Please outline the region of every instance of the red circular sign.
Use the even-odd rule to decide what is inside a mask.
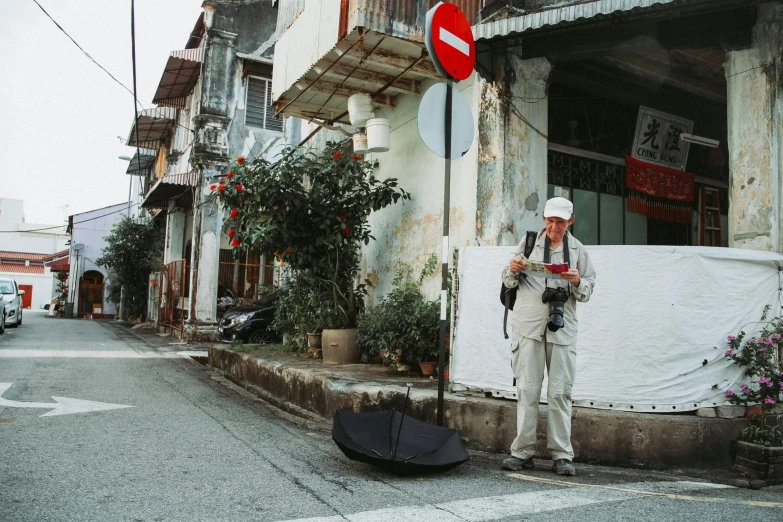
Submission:
[[[438,59],[445,70],[456,80],[465,80],[472,74],[475,63],[475,44],[470,24],[462,11],[456,6],[452,4],[443,4],[438,7],[433,16],[431,26],[432,32],[431,36],[434,49]]]

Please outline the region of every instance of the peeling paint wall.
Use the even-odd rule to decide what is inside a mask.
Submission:
[[[783,198],[781,180],[783,168],[783,72],[780,65],[783,54],[783,5],[759,5],[759,17],[753,33],[753,44],[750,49],[729,52],[725,66],[727,79],[730,170],[729,247],[779,252],[783,252],[781,240],[781,222]]]
[[[376,175],[381,178],[398,177],[400,186],[411,193],[412,200],[393,205],[370,215],[370,224],[376,240],[363,248],[365,260],[361,276],[370,279],[377,285],[372,294],[372,302],[376,302],[389,291],[395,271],[404,264],[411,266],[417,274],[432,253],[440,256],[442,248],[443,192],[445,160],[433,154],[418,135],[418,112],[421,96],[404,95],[399,98],[397,108],[383,108],[380,112],[391,121],[391,146],[388,152],[371,154],[369,159],[377,159],[381,163]],[[452,252],[461,246],[475,245],[476,219],[477,137],[463,158],[452,160],[450,214],[450,248]],[[474,115],[474,136],[478,136],[476,120],[478,94],[475,74],[470,78],[454,86],[467,101]],[[424,291],[428,298],[436,299],[440,290],[440,272],[425,280]],[[423,91],[438,82],[431,81],[423,84]]]
[[[518,243],[528,230],[536,230],[542,227],[542,212],[547,192],[547,139],[535,131],[533,127],[545,135],[548,128],[548,103],[546,99],[546,86],[551,66],[545,58],[522,60],[511,54],[496,59],[492,82],[481,77],[479,86],[478,157],[477,216],[477,235],[482,246],[513,245]]]

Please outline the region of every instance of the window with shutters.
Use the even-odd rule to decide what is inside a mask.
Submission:
[[[283,117],[275,118],[275,111],[272,105],[271,92],[271,79],[249,76],[246,91],[246,125],[258,127],[274,131],[283,132]]]

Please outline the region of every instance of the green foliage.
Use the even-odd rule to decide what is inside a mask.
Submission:
[[[777,317],[771,320],[766,319],[772,305],[767,305],[762,313],[761,322],[761,332],[757,335],[747,339],[745,330],[740,331],[737,336],[728,336],[727,341],[730,348],[725,352],[725,356],[744,368],[744,374],[751,379],[751,385],[741,384],[738,391],[729,389],[725,391],[725,395],[732,403],[746,406],[750,404],[761,404],[764,411],[769,411],[779,402],[783,391],[783,367],[780,362],[780,358],[783,351],[783,317]]]
[[[144,313],[146,307],[148,288],[149,274],[159,268],[163,246],[163,232],[150,223],[139,223],[127,217],[115,225],[109,235],[104,238],[106,246],[102,251],[101,257],[96,260],[96,264],[106,267],[112,274],[112,281],[115,293],[119,287],[124,287],[125,309],[128,317],[136,317]]]
[[[69,276],[68,272],[56,272],[56,280],[57,278],[55,293],[55,298],[60,302],[58,303],[63,304],[67,301],[68,291],[68,285],[67,281]]]
[[[360,247],[373,239],[368,221],[369,214],[411,196],[397,185],[397,179],[378,180],[373,173],[378,163],[365,161],[359,156],[348,157],[342,153],[343,144],[329,142],[321,152],[313,153],[305,150],[287,149],[275,164],[259,158],[251,163],[240,157],[226,179],[212,186],[212,198],[220,202],[228,216],[225,226],[233,248],[239,247],[261,252],[272,252],[290,268],[295,275],[291,283],[296,286],[300,279],[311,281],[310,293],[295,287],[291,299],[304,297],[309,306],[313,307],[306,317],[288,306],[289,313],[281,317],[282,331],[294,332],[287,328],[321,328],[311,316],[318,315],[322,322],[343,328],[355,326],[359,308],[356,296],[364,293],[364,285],[354,286],[354,280],[360,264]]]
[[[753,415],[749,420],[749,425],[741,431],[738,440],[765,446],[783,446],[783,438],[778,421],[778,416],[773,416],[774,420],[768,421],[771,416],[765,415]]]
[[[382,349],[388,354],[400,350],[400,362],[407,364],[416,364],[423,361],[434,361],[438,360],[439,343],[440,301],[427,301],[421,293],[421,286],[424,279],[434,273],[438,266],[437,256],[432,254],[418,278],[414,278],[411,267],[404,267],[397,270],[392,284],[393,288],[382,300],[379,306],[366,312],[359,320],[358,329],[358,344],[363,353],[370,358],[376,358]]]

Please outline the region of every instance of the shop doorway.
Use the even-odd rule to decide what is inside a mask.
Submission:
[[[103,315],[104,275],[97,271],[91,270],[82,274],[79,284],[79,317],[83,317],[86,315],[102,317]]]

